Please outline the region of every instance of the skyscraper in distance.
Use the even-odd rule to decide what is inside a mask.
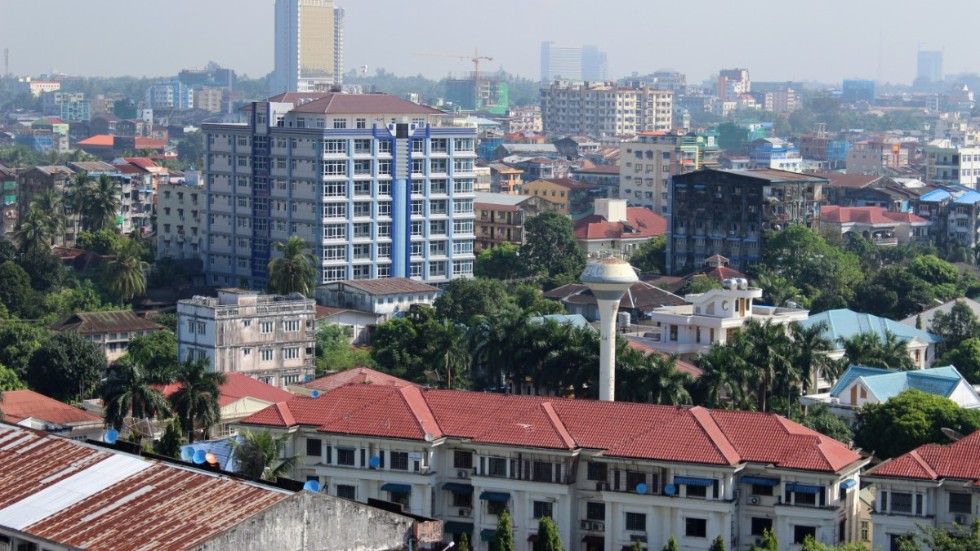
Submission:
[[[916,80],[923,80],[929,82],[940,82],[943,78],[943,51],[919,51],[917,57],[917,69]]]
[[[560,45],[553,42],[547,41],[541,43],[541,80],[548,82],[559,80],[575,82],[582,81],[604,81],[608,79],[608,67],[606,53],[599,50],[597,46],[592,45],[578,46]]]
[[[271,86],[273,94],[292,90],[302,92],[326,90],[342,81],[342,34],[343,10],[334,6],[333,0],[275,0],[275,67]]]

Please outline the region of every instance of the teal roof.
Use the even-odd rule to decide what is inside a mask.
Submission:
[[[926,393],[949,398],[960,382],[965,380],[955,367],[949,366],[922,370],[906,371],[885,370],[860,366],[851,366],[845,373],[831,391],[831,396],[839,397],[840,393],[856,379],[861,378],[866,386],[879,400],[883,402],[907,390],[913,389]]]
[[[884,340],[886,331],[893,333],[899,338],[907,341],[917,338],[927,343],[936,343],[943,342],[942,338],[927,331],[908,326],[892,320],[875,316],[870,314],[860,313],[847,309],[836,309],[812,315],[806,320],[799,322],[805,327],[811,327],[822,322],[826,325],[824,336],[836,343],[861,333],[873,332]]]
[[[579,314],[573,314],[569,315],[563,314],[552,314],[538,317],[533,317],[529,319],[529,323],[541,324],[547,321],[553,321],[561,325],[571,325],[580,328],[587,328],[595,332],[595,329],[588,321],[585,317]]]

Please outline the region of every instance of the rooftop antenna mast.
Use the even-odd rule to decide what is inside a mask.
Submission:
[[[4,51],[4,72],[2,76],[7,76],[10,74],[9,71],[9,48],[5,48]]]

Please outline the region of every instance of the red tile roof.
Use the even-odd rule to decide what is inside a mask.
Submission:
[[[639,338],[627,336],[626,338],[628,346],[633,349],[648,354],[653,354],[661,356],[667,356],[667,354],[654,348]],[[695,378],[699,378],[703,374],[703,370],[692,364],[683,360],[677,359],[675,362],[675,368],[679,371],[690,375]]]
[[[134,147],[137,149],[162,149],[166,147],[168,142],[166,140],[162,140],[138,136],[134,138]],[[149,158],[146,160],[152,162]]]
[[[604,217],[594,214],[585,217],[577,221],[574,226],[576,239],[597,240],[633,238],[639,239],[667,234],[667,222],[665,218],[643,207],[628,207],[626,211],[627,221],[607,221]]]
[[[161,165],[146,157],[124,157],[125,162],[148,171],[155,169],[161,168]],[[157,142],[161,140],[153,140]]]
[[[325,392],[349,385],[365,384],[397,387],[414,385],[405,380],[365,367],[358,367],[316,379],[303,385],[304,387]]]
[[[252,398],[273,404],[289,400],[295,396],[288,392],[243,374],[237,373],[225,373],[225,383],[219,387],[219,406],[224,407],[243,398]],[[182,387],[182,383],[170,383],[170,384],[155,386],[164,396],[169,397]]]
[[[4,415],[4,419],[9,422],[17,423],[27,418],[33,418],[50,423],[63,425],[97,423],[103,421],[100,417],[30,390],[3,391],[3,399],[0,403],[0,410]]]
[[[861,458],[841,443],[773,414],[681,407],[444,390],[424,390],[413,386],[347,385],[313,399],[297,397],[264,410],[242,421],[246,424],[276,426],[308,425],[324,432],[422,440],[427,436],[466,439],[473,442],[551,449],[586,448],[604,450],[605,455],[656,460],[727,465],[748,462],[771,464],[777,467],[828,472],[837,471]]]
[[[110,148],[114,146],[114,137],[110,135],[101,134],[92,136],[84,140],[79,141],[77,145],[81,147],[106,147]]]
[[[825,178],[830,181],[824,185],[835,187],[840,187],[856,189],[867,187],[881,180],[884,177],[877,175],[849,174],[833,173],[814,173],[815,176]]]
[[[884,224],[909,223],[927,223],[927,220],[912,213],[889,211],[883,207],[844,207],[828,205],[820,208],[820,222],[844,224],[842,223]]]
[[[899,457],[886,461],[867,472],[867,476],[880,477],[921,479],[926,480],[937,480],[946,478],[962,480],[971,480],[973,486],[980,486],[980,430],[948,445],[927,444]]]

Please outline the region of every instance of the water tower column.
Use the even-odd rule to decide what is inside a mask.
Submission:
[[[600,321],[600,356],[599,399],[605,401],[615,401],[615,356],[616,336],[615,325],[619,304],[624,294],[638,279],[634,270],[626,261],[614,258],[607,258],[588,265],[580,278],[592,291],[597,301]]]

